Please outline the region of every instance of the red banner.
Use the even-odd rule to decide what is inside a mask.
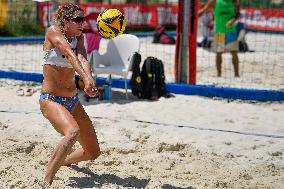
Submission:
[[[96,19],[99,13],[103,10],[109,8],[114,8],[118,9],[125,15],[127,22],[127,27],[133,28],[142,27],[155,27],[158,25],[162,25],[175,26],[177,22],[178,6],[176,5],[149,5],[133,4],[121,5],[93,3],[80,3],[81,7],[84,9],[87,19],[89,29],[96,30]],[[284,10],[274,9],[263,9],[249,8],[241,9],[241,16],[240,21],[245,23],[247,28],[252,29],[261,30],[284,31]],[[41,27],[46,27],[52,24],[52,22],[54,15],[52,11],[52,4],[48,2],[39,4],[40,18],[41,18],[40,23]]]
[[[284,10],[274,9],[260,9],[248,8],[244,8],[246,9],[241,9],[241,16],[240,21],[246,24],[246,28],[257,30],[263,30],[280,31],[284,31]]]
[[[140,27],[155,27],[158,25],[162,25],[175,26],[177,17],[177,5],[143,5],[137,4],[117,5],[113,5],[93,3],[80,3],[81,7],[83,8],[86,15],[87,21],[90,27],[94,30],[96,30],[96,19],[98,15],[102,10],[110,8],[114,8],[120,10],[124,14],[127,21],[127,27],[135,28]],[[51,25],[54,15],[51,10],[52,10],[52,3],[41,3],[39,7],[40,9],[41,20],[40,24],[44,27]]]

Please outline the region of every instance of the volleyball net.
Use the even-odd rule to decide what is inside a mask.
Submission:
[[[280,91],[284,89],[284,8],[275,8],[280,6],[265,7],[265,5],[256,7],[255,4],[242,4],[239,22],[242,24],[240,28],[240,41],[249,48],[247,48],[238,53],[240,62],[240,78],[234,77],[233,66],[231,62],[231,55],[227,53],[223,54],[222,72],[222,77],[217,77],[215,62],[214,35],[212,31],[212,15],[209,14],[199,18],[196,27],[198,27],[197,36],[196,59],[196,84],[200,85],[246,89],[256,89],[275,90]],[[149,56],[153,56],[162,60],[165,66],[166,82],[175,82],[174,73],[174,67],[176,48],[175,44],[166,44],[161,41],[153,43],[155,34],[160,31],[154,31],[157,25],[163,25],[167,29],[160,33],[176,39],[176,28],[178,12],[178,1],[153,1],[152,4],[143,4],[139,0],[132,4],[124,4],[124,1],[118,1],[114,4],[108,5],[96,3],[80,3],[88,16],[94,13],[99,13],[102,9],[110,7],[119,9],[125,14],[127,21],[127,33],[132,33],[138,36],[140,40],[140,51],[143,61]],[[5,71],[30,72],[41,73],[42,69],[41,65],[43,37],[42,35],[38,37],[0,37],[0,70]],[[15,1],[7,4],[7,10],[0,9],[0,11],[8,11],[4,14],[7,20],[6,23],[11,30],[15,24],[14,28],[23,31],[25,27],[20,27],[21,21],[29,24],[29,29],[35,25],[40,28],[44,28],[52,23],[52,17],[54,13],[52,11],[53,5],[49,2],[39,3],[23,1]],[[106,49],[107,39],[101,39],[99,52],[104,52]],[[28,14],[23,12],[29,10]],[[91,24],[95,22],[90,21]]]
[[[231,55],[228,53],[223,54],[222,71],[222,77],[216,77],[217,74],[215,62],[215,51],[216,46],[214,42],[214,18],[212,12],[206,14],[199,18],[198,27],[198,36],[197,40],[199,47],[197,51],[197,82],[200,84],[211,84],[220,86],[257,89],[267,89],[280,90],[284,89],[284,72],[283,74],[284,63],[283,59],[284,53],[284,15],[283,2],[278,4],[270,4],[260,1],[257,3],[244,3],[240,2],[242,6],[240,11],[241,15],[237,23],[237,28],[239,48],[239,58],[240,78],[235,78],[234,75],[232,60]]]

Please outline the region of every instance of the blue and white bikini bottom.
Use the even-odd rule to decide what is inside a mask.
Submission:
[[[41,93],[40,96],[40,100],[44,100],[48,99],[58,103],[63,106],[70,112],[71,112],[78,102],[79,100],[79,98],[77,94],[75,96],[71,97],[66,97],[56,96],[51,94],[45,93]]]

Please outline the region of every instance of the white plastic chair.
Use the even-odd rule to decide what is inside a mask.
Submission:
[[[127,87],[127,79],[129,71],[131,71],[131,66],[132,68],[131,61],[130,63],[131,58],[135,52],[139,52],[140,45],[139,40],[135,35],[127,34],[123,34],[111,39],[108,40],[107,46],[106,53],[102,54],[95,50],[92,53],[92,60],[91,64],[93,65],[93,71],[95,75],[101,74],[105,74],[114,75],[122,76],[124,78],[125,82],[125,89],[126,97],[128,100]]]

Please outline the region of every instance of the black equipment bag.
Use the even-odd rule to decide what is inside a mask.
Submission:
[[[166,88],[165,87],[165,83],[164,66],[162,61],[161,60],[154,57],[147,57],[143,64],[141,74],[143,91],[142,92],[142,98],[151,99],[151,100],[155,100],[162,96],[167,96]]]
[[[142,98],[142,94],[143,92],[141,76],[140,70],[141,56],[138,52],[135,52],[130,62],[131,62],[132,66],[131,68],[132,74],[130,81],[130,84],[132,92],[133,95],[139,97],[137,98]]]

